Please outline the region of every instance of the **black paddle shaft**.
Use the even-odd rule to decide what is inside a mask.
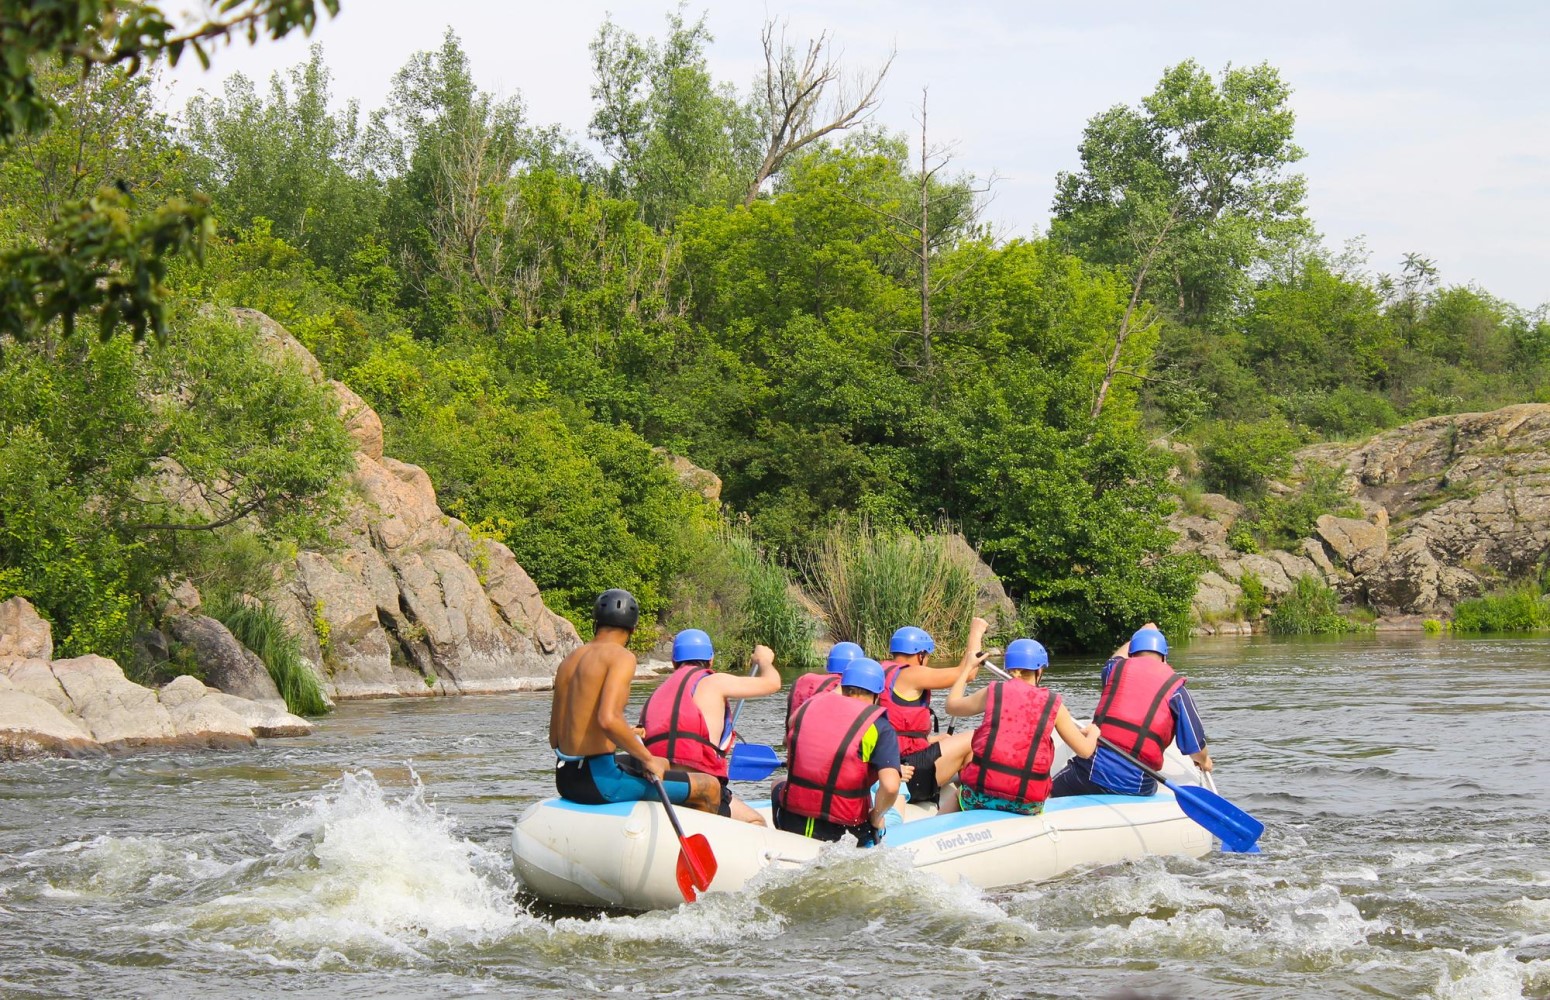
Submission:
[[[1169,780],[1161,773],[1146,765],[1120,748],[1107,738],[1101,735],[1097,738],[1099,743],[1128,760],[1154,779],[1165,785],[1170,785]]]
[[[668,817],[681,844],[687,840],[684,832],[662,781],[652,776],[652,781],[655,786]]]

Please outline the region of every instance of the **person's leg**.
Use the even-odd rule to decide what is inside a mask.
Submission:
[[[941,751],[936,763],[936,779],[938,786],[946,786],[971,759],[973,731],[965,731],[946,736],[936,744]]]
[[[1093,783],[1088,775],[1079,769],[1072,763],[1068,763],[1053,779],[1049,798],[1053,798],[1077,795],[1090,795],[1113,794],[1110,790]]]
[[[651,800],[658,798],[655,786],[647,777],[639,762],[627,754],[619,754],[612,757],[593,758],[593,780],[608,802]],[[719,812],[721,804],[721,784],[715,776],[671,768],[665,773],[662,783],[670,802],[714,814]]]
[[[913,767],[914,771],[907,783],[910,801],[920,806],[936,801],[940,793],[936,765],[942,751],[939,743],[933,743],[923,749],[902,758],[902,763]]]

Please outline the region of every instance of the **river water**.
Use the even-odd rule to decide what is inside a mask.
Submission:
[[[524,897],[509,871],[509,824],[525,804],[551,791],[546,694],[345,704],[309,737],[228,753],[171,753],[0,766],[0,997],[404,997],[649,995],[771,997],[1280,996],[1488,998],[1550,995],[1550,640],[1367,638],[1332,641],[1200,640],[1178,652],[1210,732],[1221,792],[1265,821],[1264,855],[1149,860],[1071,874],[1053,883],[989,892],[910,872],[888,854],[841,849],[816,870],[778,874],[742,895],[714,894],[695,906],[641,915],[552,910]],[[1082,711],[1094,704],[1096,663],[1058,663],[1047,679]],[[742,727],[753,741],[778,742],[784,698],[748,704]]]

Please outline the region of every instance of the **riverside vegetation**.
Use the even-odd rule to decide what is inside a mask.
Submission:
[[[929,152],[931,141],[861,125],[876,90],[825,126],[819,103],[782,99],[840,68],[766,38],[768,83],[745,96],[707,71],[705,23],[671,15],[662,38],[643,39],[606,21],[594,41],[593,148],[479,87],[455,35],[409,60],[380,109],[333,102],[323,50],[262,87],[239,76],[171,116],[157,109],[149,67],[189,46],[145,21],[157,7],[141,4],[112,38],[29,35],[30,65],[8,60],[0,141],[0,249],[7,272],[0,363],[0,598],[24,594],[53,624],[61,652],[121,655],[159,612],[167,579],[191,579],[279,675],[295,660],[272,621],[244,610],[298,546],[324,544],[353,459],[328,389],[256,349],[254,332],[211,306],[256,307],[281,322],[382,417],[391,452],[427,470],[444,505],[480,536],[506,543],[555,608],[585,630],[590,596],[611,585],[634,590],[651,623],[708,626],[737,644],[775,635],[786,660],[810,658],[812,624],[787,585],[800,581],[835,605],[857,598],[843,573],[882,539],[876,560],[926,558],[942,517],[978,545],[1017,603],[1019,626],[1062,648],[1102,646],[1139,620],[1186,628],[1200,560],[1172,553],[1164,518],[1192,491],[1220,489],[1249,505],[1235,547],[1295,538],[1340,502],[1318,478],[1292,497],[1269,489],[1309,441],[1358,436],[1408,419],[1550,397],[1550,322],[1473,287],[1447,286],[1424,256],[1407,255],[1395,275],[1371,274],[1359,249],[1324,249],[1306,213],[1289,87],[1273,67],[1172,66],[1142,102],[1097,113],[1079,140],[1075,170],[1061,174],[1047,236],[998,240],[977,216],[981,186]],[[316,4],[256,0],[194,40],[259,26],[278,36],[320,14]],[[722,508],[680,484],[654,447],[687,456],[723,479]],[[1162,428],[1201,456],[1180,485],[1171,453],[1148,445]],[[180,503],[179,484],[222,499],[218,510]],[[1328,598],[1298,591],[1314,623],[1327,621]],[[125,5],[81,0],[74,5],[97,16]],[[7,23],[36,15],[3,0]]]

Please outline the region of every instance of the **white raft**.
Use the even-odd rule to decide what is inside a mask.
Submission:
[[[986,889],[1046,880],[1075,867],[1107,865],[1150,855],[1203,856],[1213,848],[1211,834],[1184,815],[1171,792],[1161,786],[1153,796],[1076,796],[1048,800],[1042,813],[1033,817],[983,809],[937,816],[934,809],[905,804],[890,813],[884,849],[910,853],[915,868],[954,882],[963,879]],[[551,797],[529,806],[517,821],[512,840],[515,873],[531,893],[549,902],[642,910],[674,907],[683,901],[675,877],[679,845],[660,803],[655,801],[589,806]],[[719,863],[710,891],[736,892],[767,866],[795,868],[816,858],[826,843],[681,807],[675,810],[687,835],[705,834]],[[1188,783],[1199,780],[1193,764],[1170,747],[1163,773]],[[769,819],[769,802],[749,803]]]

